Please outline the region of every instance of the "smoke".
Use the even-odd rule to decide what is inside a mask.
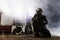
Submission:
[[[48,30],[49,28],[52,35],[60,36],[60,31],[59,33],[60,27],[60,7],[59,3],[60,5],[60,0],[50,0],[48,5],[46,6],[49,7],[45,10],[47,11],[45,12],[49,23],[48,24]]]
[[[35,11],[36,11],[37,8],[39,8],[39,7],[45,10],[44,8],[46,8],[46,5],[48,3],[47,0],[44,2],[43,0],[0,0],[0,8],[2,10],[3,13],[2,20],[1,24],[5,24],[5,22],[7,22],[6,20],[3,19],[9,19],[7,18],[9,16],[9,17],[12,17],[13,19],[17,19],[20,20],[22,23],[25,23],[26,22],[26,19],[29,19],[29,18],[31,19],[34,15],[36,13]],[[46,4],[44,5],[44,4]],[[4,22],[4,21],[6,21]],[[5,15],[6,15],[6,16]],[[4,16],[5,16],[5,17]],[[4,18],[3,18],[4,17]]]
[[[53,1],[50,1],[50,3],[48,5],[47,13],[49,13],[47,16],[49,16],[49,19],[50,19],[50,24],[49,25],[51,25],[51,27],[55,25],[56,28],[58,22],[59,23],[59,20],[60,20],[60,11],[59,11],[60,9],[59,3],[60,1],[54,0]],[[49,12],[50,12],[50,13]],[[52,24],[51,24],[52,23]]]
[[[60,0],[0,0],[0,10],[2,10],[3,11],[2,21],[1,24],[12,24],[11,21],[13,22],[13,19],[20,20],[20,22],[21,22],[25,24],[26,21],[31,21],[31,19],[34,15],[36,13],[36,10],[37,8],[42,8],[43,11],[43,15],[46,15],[47,19],[48,19],[48,24],[47,24],[47,28],[50,30],[51,33],[53,35],[53,34],[56,35],[56,36],[59,35],[60,36],[60,33],[58,33],[60,28],[59,25],[60,26],[60,5],[59,4],[60,4]],[[9,20],[8,23],[7,20]],[[6,19],[5,21],[4,19]],[[10,20],[12,20],[10,21]],[[58,34],[56,35],[56,34]],[[10,18],[10,19],[9,18]],[[12,18],[12,19],[11,19]]]

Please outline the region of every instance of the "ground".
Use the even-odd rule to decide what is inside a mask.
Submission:
[[[60,40],[60,37],[56,37],[46,38],[35,38],[29,35],[30,36],[24,35],[0,35],[0,40]]]

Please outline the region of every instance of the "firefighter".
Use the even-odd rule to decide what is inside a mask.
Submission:
[[[25,28],[25,33],[28,34],[32,34],[32,31],[31,22],[27,22]]]
[[[49,31],[48,29],[47,31],[46,24],[48,24],[48,22],[45,15],[42,15],[42,11],[43,12],[41,8],[38,8],[38,10],[36,10],[36,13],[32,19],[32,22],[35,34],[35,37],[51,37],[51,35]]]

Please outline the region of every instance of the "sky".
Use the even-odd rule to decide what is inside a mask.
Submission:
[[[60,30],[59,32],[60,26],[60,20],[59,22],[60,18],[60,7],[59,3],[60,5],[60,0],[0,0],[0,11],[3,12],[1,22],[2,25],[8,25],[6,24],[11,25],[12,24],[14,19],[17,20],[21,20],[18,22],[21,22],[25,24],[26,22],[27,21],[28,21],[33,17],[36,12],[36,9],[40,7],[40,9],[41,7],[43,11],[43,15],[46,15],[48,22],[47,26],[46,24],[47,29],[51,32],[52,35],[60,36]],[[8,22],[8,20],[9,20],[9,21]]]

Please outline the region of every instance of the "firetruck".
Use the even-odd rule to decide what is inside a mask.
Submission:
[[[0,12],[0,34],[10,35],[11,34],[20,34],[18,35],[23,34],[24,30],[23,30],[25,26],[24,26],[20,23],[15,23],[15,20],[13,20],[12,25],[1,25],[1,20],[2,22],[1,18],[2,20],[2,14],[4,13]],[[14,27],[15,27],[15,28],[14,29]],[[12,30],[13,29],[15,30]]]
[[[14,19],[12,25],[1,25],[1,20],[2,22],[1,18],[2,20],[2,14],[4,13],[0,12],[0,34],[10,35],[11,34],[16,34],[18,31],[18,35],[21,31],[22,33],[22,28],[20,27],[16,27],[17,25],[16,26]],[[20,24],[19,26],[21,26]],[[12,30],[13,28],[14,30]],[[15,26],[15,29],[14,28]]]
[[[11,34],[11,29],[12,27],[11,26],[13,25],[1,25],[1,20],[2,12],[0,12],[0,34]]]

